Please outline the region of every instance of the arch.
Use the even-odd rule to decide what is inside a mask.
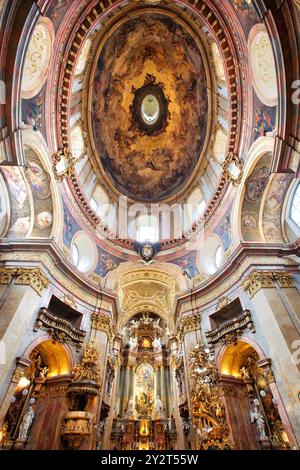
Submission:
[[[68,374],[70,374],[72,370],[74,365],[74,361],[72,353],[69,347],[65,345],[53,341],[47,333],[29,345],[24,354],[24,358],[30,359],[31,353],[35,350],[39,352],[44,358],[46,363],[49,368],[49,371],[47,375],[48,378]]]
[[[224,345],[220,350],[217,356],[216,361],[217,368],[220,374],[226,375],[230,375],[236,377],[240,377],[240,369],[241,369],[243,360],[252,353],[254,352],[257,354],[258,360],[262,359],[266,357],[264,353],[258,344],[254,341],[248,338],[243,337],[235,343],[228,345]]]
[[[164,272],[169,275],[173,276],[175,283],[175,290],[179,292],[183,292],[189,289],[187,278],[184,276],[181,268],[175,264],[166,262],[160,262],[159,267],[151,266],[151,271]],[[116,291],[118,287],[119,280],[122,275],[129,272],[134,271],[144,270],[146,268],[139,262],[130,261],[122,263],[114,270],[109,273],[106,279],[105,286],[109,289]]]
[[[63,207],[61,195],[58,185],[53,175],[52,166],[50,160],[49,150],[46,141],[40,132],[33,131],[32,127],[29,127],[22,130],[23,147],[27,146],[32,149],[39,159],[43,167],[47,172],[50,177],[50,186],[53,208],[53,223],[51,233],[51,237],[55,239],[60,244],[62,244],[63,232]]]
[[[10,214],[11,210],[9,196],[7,188],[4,179],[0,172],[0,238],[5,237],[10,223]]]
[[[292,217],[292,209],[293,205],[296,210],[296,199],[298,202],[298,195],[296,198],[296,193],[298,194],[300,191],[300,184],[299,179],[295,179],[291,184],[287,192],[283,206],[282,213],[282,226],[285,240],[292,243],[296,241],[299,237],[300,233],[300,228],[299,226]],[[297,207],[300,205],[298,203]]]
[[[251,174],[257,163],[263,155],[269,153],[273,153],[274,149],[275,141],[274,137],[261,137],[254,142],[249,151],[247,157],[245,161],[243,177],[239,186],[235,197],[235,201],[233,205],[231,216],[232,224],[232,250],[238,246],[243,239],[241,223],[242,217],[242,211],[244,199],[245,191],[245,185],[246,181]]]

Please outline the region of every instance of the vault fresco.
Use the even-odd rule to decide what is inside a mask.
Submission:
[[[203,60],[199,49],[191,35],[172,19],[156,14],[146,14],[139,18],[130,20],[118,28],[105,43],[100,53],[93,83],[91,121],[97,155],[104,171],[118,191],[135,200],[157,202],[176,194],[187,182],[199,160],[204,147],[208,123],[208,84]],[[153,132],[148,132],[133,119],[133,106],[137,91],[142,89],[149,81],[161,90],[157,99],[162,103],[160,112],[167,113],[162,124]],[[134,117],[139,112],[135,110]]]

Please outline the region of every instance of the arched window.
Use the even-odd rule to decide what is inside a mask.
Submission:
[[[217,269],[219,269],[221,265],[222,261],[222,247],[219,245],[215,253],[215,264]]]
[[[296,224],[299,229],[300,227],[300,185],[299,183],[295,192],[292,200],[291,207],[290,216],[292,221]]]
[[[213,148],[213,152],[215,157],[221,165],[222,162],[223,163],[226,157],[226,152],[228,140],[228,138],[225,132],[221,127],[220,129],[218,129],[216,133],[215,140]]]
[[[136,222],[137,231],[136,232],[136,240],[141,243],[147,242],[154,243],[159,240],[159,229],[156,216],[147,215],[141,215]]]
[[[82,132],[80,125],[76,125],[71,131],[71,149],[72,153],[75,158],[79,158],[82,154],[84,149],[84,142]]]
[[[86,65],[87,60],[91,45],[91,40],[89,39],[87,39],[82,49],[77,62],[75,70],[75,74],[76,76],[81,74],[84,70]]]

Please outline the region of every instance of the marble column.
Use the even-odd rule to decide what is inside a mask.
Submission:
[[[46,288],[50,285],[47,279],[38,268],[0,268],[0,280],[2,295],[0,303],[0,336],[5,354],[5,364],[0,364],[0,403],[2,402],[7,390],[10,385],[13,372],[15,368],[15,361],[17,356],[21,356],[24,352],[19,349],[29,328],[33,328],[39,308],[43,306],[44,297],[47,293]]]
[[[300,336],[296,319],[300,317],[300,296],[295,286],[291,274],[286,272],[272,272],[254,271],[244,283],[244,288],[251,300],[255,314],[255,322],[257,333],[264,337],[267,350],[267,356],[272,359],[272,365],[279,391],[290,423],[297,440],[296,447],[300,442],[299,387],[300,379],[300,363],[295,352],[300,344]]]

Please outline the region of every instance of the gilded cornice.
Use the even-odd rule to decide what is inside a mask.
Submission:
[[[296,263],[288,258],[284,258],[270,254],[270,256],[259,256],[251,253],[251,248],[240,246],[232,255],[230,259],[231,263],[228,259],[228,268],[221,271],[216,275],[205,281],[201,286],[197,286],[194,291],[195,307],[200,308],[219,298],[226,296],[226,293],[236,285],[239,289],[238,283],[240,283],[245,273],[253,266],[262,266],[265,270],[269,265],[272,272],[275,266],[288,267],[296,269]],[[190,311],[190,292],[178,296],[177,311],[177,316],[179,316],[180,312]],[[249,255],[247,258],[243,252],[249,251]],[[242,256],[242,260],[240,264],[238,262],[239,256]],[[255,252],[259,251],[255,246]]]
[[[5,284],[9,285],[12,281],[17,272],[17,268],[13,268],[1,267],[0,270],[0,284]]]
[[[50,283],[47,277],[43,274],[39,268],[19,268],[16,275],[16,284],[25,285],[30,285],[41,297],[43,290],[48,288]]]
[[[91,283],[88,278],[77,273],[71,265],[65,258],[63,253],[55,242],[44,241],[36,240],[32,241],[26,240],[26,243],[1,243],[2,252],[0,254],[0,260],[3,264],[7,262],[11,264],[32,263],[42,264],[53,280],[53,284],[58,284],[67,290],[69,294],[74,296],[74,298],[78,298],[90,305],[95,306],[96,300],[99,294],[98,287]],[[116,312],[116,294],[112,292],[106,292],[102,288],[102,308],[109,311]],[[18,269],[4,266],[0,269]]]
[[[14,278],[17,285],[28,285],[32,287],[39,295],[42,295],[44,289],[48,288],[50,283],[48,279],[42,272],[39,268],[10,268],[2,267],[0,270],[0,284],[10,284]]]
[[[254,296],[260,289],[264,288],[274,288],[275,286],[274,282],[273,273],[268,271],[269,272],[265,272],[262,271],[258,272],[252,272],[250,275],[243,284],[244,291],[247,292],[250,298],[253,298]]]
[[[274,272],[273,274],[275,279],[278,283],[281,288],[291,288],[295,287],[295,284],[291,276],[291,273],[287,272]]]
[[[244,289],[248,294],[250,298],[253,298],[256,293],[261,289],[270,288],[276,288],[276,281],[280,288],[291,288],[296,287],[290,273],[277,271],[278,272],[266,271],[256,271],[251,273],[244,283],[243,286]]]

